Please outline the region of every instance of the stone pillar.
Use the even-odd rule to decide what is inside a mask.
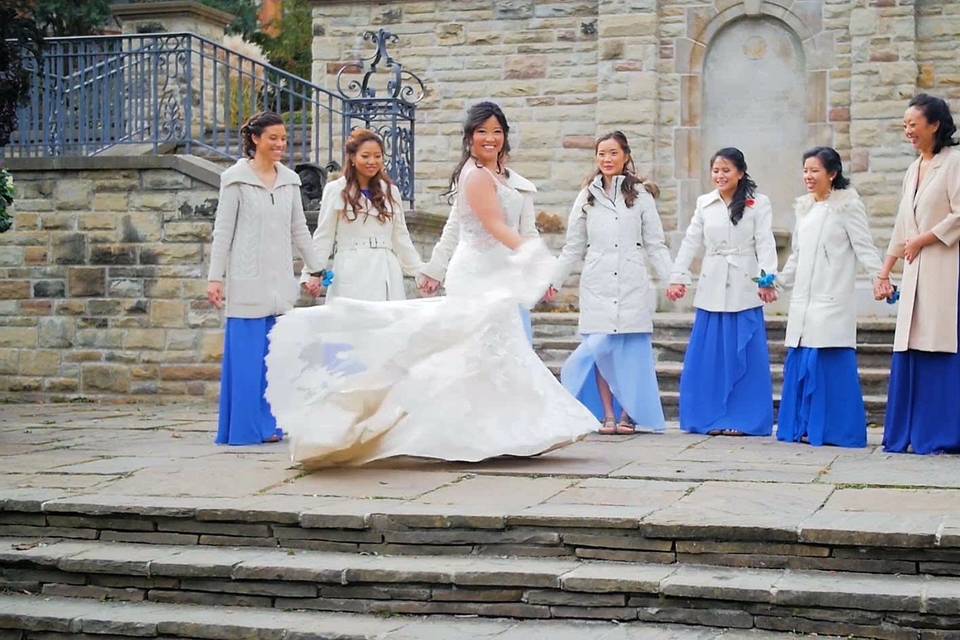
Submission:
[[[205,5],[197,0],[160,0],[151,2],[142,2],[111,5],[112,15],[120,22],[123,34],[147,33],[156,31],[158,25],[165,32],[189,32],[217,42],[221,41],[226,29],[235,19],[234,15]]]
[[[852,57],[850,91],[850,144],[854,152],[855,184],[865,200],[875,232],[883,243],[888,237],[895,218],[904,172],[915,156],[904,139],[902,131],[902,118],[909,99],[917,92],[916,31],[915,7],[913,0],[891,0],[883,2],[858,0],[850,14],[850,32]]]

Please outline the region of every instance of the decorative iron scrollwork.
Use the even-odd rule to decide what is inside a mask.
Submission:
[[[389,54],[387,47],[399,40],[398,36],[383,29],[376,31],[367,31],[363,33],[363,41],[375,44],[376,49],[373,54],[357,63],[350,63],[343,66],[337,74],[337,89],[344,98],[351,99],[390,98],[402,100],[410,104],[417,104],[423,99],[425,92],[425,85],[417,75],[407,70]],[[381,64],[391,77],[386,81],[385,94],[378,96],[378,90],[374,83],[376,76],[381,70]],[[362,78],[350,80],[344,87],[345,76],[359,74]]]

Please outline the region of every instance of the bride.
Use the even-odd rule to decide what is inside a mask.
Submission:
[[[463,156],[449,183],[460,226],[460,238],[446,274],[447,297],[391,302],[368,302],[339,298],[319,307],[297,309],[281,317],[270,335],[266,396],[279,425],[288,435],[293,459],[311,467],[363,463],[399,455],[474,462],[499,455],[530,456],[571,443],[594,430],[594,417],[562,387],[529,346],[517,306],[531,306],[547,292],[555,261],[540,241],[522,237],[516,230],[521,212],[532,197],[533,186],[503,164],[509,150],[507,119],[498,105],[483,101],[470,108],[463,130]]]

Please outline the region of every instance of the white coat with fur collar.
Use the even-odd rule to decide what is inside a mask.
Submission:
[[[855,189],[833,190],[828,199],[817,206],[811,193],[798,198],[795,205],[796,221],[792,239],[792,251],[778,279],[786,287],[792,287],[785,343],[789,347],[827,348],[856,346],[857,315],[854,292],[858,262],[874,277],[881,269],[881,254],[875,246],[869,230],[865,207]]]

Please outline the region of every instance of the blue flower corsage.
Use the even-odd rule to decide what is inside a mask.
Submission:
[[[893,289],[893,293],[886,299],[887,304],[896,304],[899,300],[901,295],[899,289],[896,285],[892,285]]]
[[[776,275],[772,273],[767,273],[762,269],[759,277],[752,278],[752,281],[758,285],[758,288],[767,289],[774,289],[779,288],[779,283],[776,282]]]
[[[334,279],[334,271],[330,270],[322,270],[322,285],[325,287],[329,287],[332,283]]]

